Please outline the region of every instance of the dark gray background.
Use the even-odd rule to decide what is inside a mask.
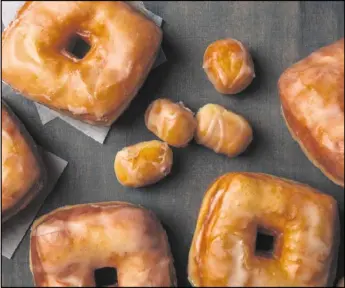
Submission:
[[[103,146],[94,141],[61,120],[55,120],[43,127],[33,104],[20,96],[10,95],[6,98],[13,109],[23,121],[37,142],[48,150],[69,161],[69,165],[60,179],[55,189],[47,199],[39,214],[43,214],[61,206],[91,202],[118,200],[140,204],[154,211],[162,221],[168,233],[175,262],[179,286],[187,286],[187,263],[189,248],[203,195],[209,184],[217,177],[229,171],[265,172],[307,183],[335,197],[339,205],[343,228],[344,224],[344,190],[330,181],[308,161],[297,144],[292,139],[280,114],[280,105],[276,83],[283,70],[316,49],[344,36],[344,2],[155,2],[145,1],[146,6],[165,20],[163,47],[169,62],[154,70],[141,91],[129,108],[113,126]],[[120,186],[115,177],[113,167],[115,153],[125,146],[156,137],[145,128],[143,114],[150,102],[159,97],[167,97],[176,101],[182,101],[194,111],[207,103],[217,103],[245,116],[252,124],[255,132],[254,141],[248,151],[233,160],[217,154],[192,142],[186,149],[174,149],[174,164],[172,174],[156,185],[142,189],[130,189]],[[227,37],[232,37],[242,41],[248,45],[254,59],[257,77],[248,89],[236,96],[223,96],[216,92],[201,68],[204,51],[210,42]],[[2,257],[2,281],[5,286],[31,286],[32,282],[28,261],[29,239],[27,234],[12,261]],[[343,276],[344,260],[341,256],[338,277]],[[344,232],[342,228],[342,251],[339,255],[343,255]]]

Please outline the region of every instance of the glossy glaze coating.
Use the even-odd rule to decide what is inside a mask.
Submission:
[[[30,249],[30,265],[36,287],[95,287],[94,276],[94,270],[105,267],[113,267],[117,269],[118,286],[129,287],[169,287],[176,285],[175,272],[167,236],[159,221],[153,213],[143,208],[122,202],[85,204],[60,208],[36,220],[32,227]]]
[[[228,156],[229,157],[235,157],[244,151],[252,141],[253,137],[253,132],[251,126],[245,118],[217,104],[208,104],[200,108],[196,116],[197,122],[197,126],[195,134],[195,139],[197,143],[205,146],[214,151]]]
[[[115,173],[118,180],[122,185],[132,187],[141,187],[153,184],[167,176],[171,170],[173,162],[173,153],[169,146],[165,143],[157,140],[152,140],[138,143],[124,148],[117,153],[115,157],[114,166]]]
[[[287,69],[281,76],[278,83],[280,96],[282,105],[283,114],[292,136],[297,140],[301,147],[308,157],[326,176],[339,185],[344,186],[344,38],[332,44],[322,48]]]
[[[145,121],[146,127],[158,137],[170,145],[176,147],[185,147],[192,140],[196,126],[196,121],[193,112],[184,106],[183,103],[175,103],[168,99],[157,99],[150,104],[145,113]]]
[[[188,272],[190,282],[195,286],[222,287],[295,286],[317,286],[324,287],[333,283],[336,269],[338,242],[338,226],[337,205],[334,199],[306,185],[264,174],[252,173],[229,173],[219,178],[210,186],[205,195],[201,207],[189,255]],[[273,252],[270,257],[262,256],[255,251],[257,228],[265,229],[273,234],[276,238]]]
[[[42,190],[46,183],[46,172],[36,145],[23,125],[6,104],[1,100],[2,115],[1,136],[2,153],[1,157],[2,163],[1,178],[2,182],[1,187],[1,197],[2,223],[27,206],[32,199]]]
[[[111,125],[130,103],[144,82],[154,62],[160,46],[162,37],[162,31],[156,24],[127,4],[120,1],[52,1],[34,1],[25,3],[19,11],[15,19],[2,34],[2,76],[4,81],[28,98],[74,117],[92,124]],[[92,47],[83,59],[79,60],[67,51],[71,41],[77,35]]]
[[[209,79],[219,93],[226,94],[235,94],[241,92],[250,84],[255,76],[254,65],[250,54],[247,48],[240,41],[229,38],[215,41],[208,46],[204,54],[203,63],[203,68]]]

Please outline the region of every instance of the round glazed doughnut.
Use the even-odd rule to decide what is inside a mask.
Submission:
[[[2,72],[3,80],[24,96],[70,116],[89,123],[109,126],[117,119],[128,106],[139,90],[147,77],[154,63],[159,50],[162,38],[162,31],[154,22],[125,2],[115,1],[28,1],[19,10],[16,17],[5,30],[2,34]],[[91,49],[81,58],[74,53],[70,46],[75,41],[87,43]]]
[[[205,195],[201,207],[189,255],[188,272],[189,279],[193,286],[221,287],[268,287],[295,286],[326,287],[331,286],[334,282],[337,260],[337,252],[339,244],[339,221],[337,213],[338,209],[335,199],[308,186],[288,180],[264,174],[254,173],[229,173],[219,178],[210,186]],[[271,247],[264,249],[257,245],[263,235],[271,239]]]
[[[1,208],[2,222],[4,222],[26,207],[34,198],[47,184],[47,172],[37,147],[34,141],[24,126],[6,103],[2,99],[1,104],[1,112],[2,116],[1,129],[2,163],[1,178],[2,182],[1,189]]]
[[[158,137],[170,145],[176,147],[185,147],[192,140],[196,126],[196,121],[193,113],[191,110],[184,106],[182,102],[178,103],[175,103],[168,99],[157,99],[150,104],[145,113],[145,121],[146,127]]]
[[[255,77],[254,66],[251,56],[246,46],[239,41],[234,39],[229,38],[227,39],[217,40],[209,45],[204,53],[203,64],[203,68],[212,84],[219,93],[226,94],[235,94],[240,92],[247,88],[254,78]]]
[[[117,269],[117,285],[125,287],[133,286],[138,287],[142,286],[161,287],[176,286],[175,272],[167,236],[159,221],[153,213],[143,208],[125,202],[107,202],[63,207],[43,216],[34,222],[31,233],[30,254],[30,266],[36,286],[61,287],[95,287],[94,270],[105,267],[112,267]]]

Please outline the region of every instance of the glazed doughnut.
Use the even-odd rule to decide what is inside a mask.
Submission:
[[[45,187],[47,180],[46,170],[37,147],[33,140],[19,119],[15,115],[7,104],[2,99],[1,103],[2,111],[1,139],[2,151],[1,196],[2,222],[7,220],[26,207],[35,196]]]
[[[138,188],[153,184],[159,181],[165,177],[170,173],[173,162],[173,153],[169,146],[165,143],[157,140],[152,140],[138,143],[124,148],[115,155],[114,168],[115,174],[119,183],[125,186]]]
[[[185,147],[193,139],[196,123],[193,112],[189,109],[181,102],[175,103],[168,99],[157,99],[150,104],[145,113],[145,121],[146,127],[158,137],[172,146],[177,147]]]
[[[239,41],[234,39],[229,38],[215,41],[208,46],[204,54],[203,63],[203,68],[209,79],[219,93],[226,94],[237,94],[247,88],[255,77],[254,66],[252,59],[247,47]]]
[[[234,157],[244,152],[252,141],[253,137],[253,131],[248,121],[243,117],[217,104],[208,104],[200,108],[196,116],[197,124],[195,135],[195,139],[197,143],[211,149],[217,153],[223,154],[229,157]]]
[[[15,19],[2,34],[2,79],[13,88],[28,98],[71,116],[89,123],[110,126],[126,108],[137,93],[144,82],[155,60],[158,53],[162,38],[162,31],[155,23],[126,3],[119,1],[52,1],[31,1],[24,4],[17,14]],[[69,46],[75,39],[85,41],[91,47],[85,56],[81,58],[71,51]]]
[[[297,287],[307,286],[314,287],[329,287],[334,282],[337,260],[337,252],[339,244],[339,224],[337,203],[332,197],[321,193],[309,186],[288,180],[260,173],[229,173],[219,178],[210,186],[205,195],[201,207],[189,255],[188,274],[192,286],[223,287],[267,287],[271,286],[280,287],[284,286]],[[271,251],[257,249],[257,239],[260,232],[273,236],[273,241]]]
[[[166,234],[159,221],[153,213],[143,208],[122,202],[85,204],[60,208],[36,220],[32,226],[30,249],[30,266],[35,285],[39,287],[95,287],[94,270],[105,267],[112,267],[117,269],[117,286],[124,287],[172,287],[176,286],[175,271],[168,241]]]
[[[290,131],[293,137],[299,144],[309,159],[330,179],[338,185],[344,186],[344,38],[332,44],[322,48],[287,69],[281,76],[278,83],[282,107],[283,115]]]

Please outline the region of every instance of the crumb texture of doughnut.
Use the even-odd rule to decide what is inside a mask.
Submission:
[[[193,112],[187,108],[181,103],[175,103],[167,99],[157,99],[150,104],[145,114],[145,121],[146,127],[160,139],[175,147],[185,147],[193,139],[196,126],[196,121]]]
[[[247,88],[255,77],[254,66],[251,56],[246,46],[239,41],[234,39],[229,38],[227,39],[217,40],[209,45],[204,53],[203,64],[203,68],[212,84],[219,93],[226,94],[237,94]]]
[[[317,167],[331,180],[344,188],[344,38],[314,52],[305,58],[288,68],[281,76],[278,83],[283,115],[287,125],[293,137],[299,144],[304,152],[313,164]]]
[[[171,170],[173,162],[173,152],[167,143],[155,140],[138,143],[124,148],[117,153],[115,157],[114,166],[115,173],[118,180],[123,186],[133,187],[137,188],[153,184],[159,181],[169,174]]]
[[[117,284],[111,287],[176,287],[175,270],[168,240],[166,233],[156,216],[150,211],[138,206],[122,202],[105,202],[63,207],[43,216],[34,222],[31,233],[30,252],[30,267],[36,287],[96,287],[94,276],[94,270],[106,267],[116,268],[117,273]]]
[[[26,207],[29,203],[44,187],[46,183],[46,171],[35,143],[23,125],[10,108],[4,101],[1,101],[2,112],[1,127],[2,162],[1,179],[2,177],[1,195],[2,223]]]
[[[154,22],[124,2],[118,1],[29,1],[24,4],[17,14],[15,19],[2,34],[2,80],[26,97],[77,119],[96,125],[110,126],[128,106],[144,82],[158,54],[162,38],[162,31]],[[84,47],[89,46],[88,52],[82,56],[74,52],[73,44],[84,42]]]
[[[228,173],[219,178],[210,186],[205,195],[201,206],[189,254],[188,273],[189,280],[193,286],[216,287],[300,287],[304,286],[315,287],[328,287],[334,283],[339,243],[339,223],[337,203],[332,197],[322,193],[306,185],[265,174],[255,173]],[[260,231],[265,231],[269,234],[274,236],[271,251],[260,250],[257,243]]]
[[[245,118],[233,112],[232,112],[217,104],[208,104],[200,108],[196,116],[197,122],[197,126],[195,135],[195,139],[197,143],[211,149],[217,153],[223,154],[229,157],[234,157],[242,153],[250,144],[253,138],[253,132],[251,126]]]

